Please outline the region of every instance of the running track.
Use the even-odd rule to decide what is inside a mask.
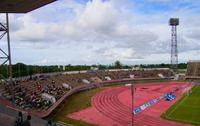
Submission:
[[[79,112],[73,113],[67,116],[75,119],[82,120],[90,123],[97,124],[101,126],[131,126],[132,115],[131,114],[132,110],[131,109],[131,92],[130,87],[120,86],[121,87],[108,88],[92,97],[92,107],[86,109]],[[165,101],[164,99],[146,109],[140,113],[134,116],[134,124],[137,126],[188,126],[185,124],[165,120],[159,117],[165,111],[178,100],[183,92],[184,91],[180,90],[176,93],[177,97],[176,100],[172,101],[173,102]],[[177,87],[186,86],[190,87],[192,86],[186,83],[172,83],[166,82],[164,83],[136,85],[136,88],[134,96],[134,108],[143,104],[152,99],[157,98],[167,92],[169,92],[177,88]]]

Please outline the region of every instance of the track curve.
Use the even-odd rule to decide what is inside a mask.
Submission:
[[[119,123],[119,124],[126,125],[130,125],[131,123],[131,108],[121,103],[118,98],[118,95],[122,92],[128,89],[126,88],[120,88],[122,87],[115,89],[109,89],[104,91],[100,93],[99,93],[92,98],[92,105],[100,112],[104,115],[113,120]]]
[[[99,93],[92,97],[92,106],[94,107],[101,113],[105,116],[109,118],[123,126],[131,126],[132,115],[132,111],[130,106],[127,106],[121,102],[120,101],[118,97],[120,94],[121,93],[125,91],[130,90],[130,87],[117,87],[113,88],[110,88],[103,91]],[[166,120],[163,119],[159,117],[154,117],[148,114],[142,113],[140,113],[134,117],[134,124],[138,126],[160,126],[158,125],[165,126],[182,126],[186,124],[182,124]],[[164,100],[163,102],[165,102]],[[154,114],[153,112],[152,114]]]

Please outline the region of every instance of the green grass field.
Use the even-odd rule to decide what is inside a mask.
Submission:
[[[170,120],[173,120],[185,123],[188,123],[196,125],[200,125],[200,86],[195,86],[192,88],[192,92],[188,95],[189,94],[184,94],[184,96],[165,112],[162,116],[163,117]]]

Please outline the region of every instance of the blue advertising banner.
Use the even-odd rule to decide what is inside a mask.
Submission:
[[[134,110],[134,114],[140,113],[142,111],[140,107],[139,107]]]
[[[136,114],[137,114],[143,111],[143,110],[156,103],[163,98],[165,97],[163,96],[160,97],[156,99],[154,99],[140,106],[135,109],[134,109],[133,113]]]

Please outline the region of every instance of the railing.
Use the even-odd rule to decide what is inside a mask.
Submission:
[[[13,122],[14,122],[17,116],[18,116],[18,112],[14,110],[9,108],[9,107],[1,105],[0,106],[0,113],[3,114],[4,114],[12,118]],[[43,126],[47,124],[47,120],[42,119],[35,116],[32,116],[31,123],[32,125],[33,123],[33,126],[35,126],[37,124],[38,124],[37,126]],[[55,125],[58,126],[73,126],[69,124],[64,123],[66,124],[61,123],[63,122],[52,122],[57,124]],[[25,119],[25,118],[27,114],[28,113],[23,113],[24,117],[23,115],[24,119]],[[12,122],[10,122],[11,123],[12,125]]]

